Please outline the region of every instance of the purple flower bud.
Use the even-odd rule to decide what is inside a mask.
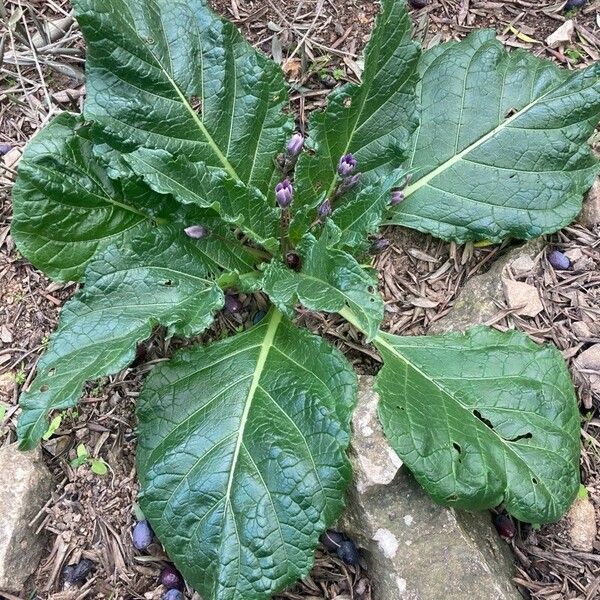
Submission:
[[[352,174],[357,165],[357,161],[350,153],[343,156],[340,160],[338,166],[338,172],[342,177],[346,177]]]
[[[148,521],[142,520],[137,523],[133,529],[132,534],[132,542],[135,548],[139,550],[146,550],[152,542],[153,537],[153,533]]]
[[[195,239],[200,239],[206,236],[208,232],[204,226],[200,225],[194,225],[186,228],[185,227],[184,231],[188,237]]]
[[[377,254],[382,252],[387,249],[390,245],[389,240],[383,238],[376,240],[371,244],[370,251],[373,254]]]
[[[319,206],[318,211],[318,216],[322,219],[324,219],[331,215],[332,211],[332,208],[331,203],[329,199],[327,199]]]
[[[348,177],[343,180],[340,186],[340,193],[344,193],[349,190],[356,186],[360,181],[362,177],[361,172],[356,174]]]
[[[297,157],[301,152],[303,148],[304,144],[304,137],[299,133],[297,133],[292,136],[287,146],[287,152],[290,157]]]
[[[234,314],[239,313],[242,309],[242,305],[236,296],[228,293],[225,297],[225,309],[229,312]]]
[[[169,589],[183,589],[183,579],[181,575],[176,568],[168,564],[162,571],[160,577],[160,583]]]
[[[560,270],[568,270],[571,266],[571,262],[567,256],[558,250],[554,250],[549,254],[548,259],[550,263],[555,269]]]
[[[390,203],[391,206],[395,206],[399,204],[404,201],[405,197],[403,190],[397,189],[392,190],[392,191]]]
[[[291,182],[286,178],[285,180],[277,184],[275,188],[275,192],[276,198],[278,203],[281,208],[287,208],[291,204],[293,196],[293,188]]]

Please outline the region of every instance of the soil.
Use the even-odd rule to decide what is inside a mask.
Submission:
[[[51,533],[49,546],[32,586],[40,600],[86,598],[159,599],[164,591],[156,580],[166,558],[157,544],[145,555],[134,550],[130,540],[137,489],[135,470],[135,402],[143,375],[182,341],[167,342],[158,330],[129,370],[86,386],[80,406],[65,413],[56,435],[44,443],[44,457],[58,484],[50,506],[40,515],[37,528]],[[10,192],[21,151],[29,138],[57,112],[82,109],[84,49],[76,24],[70,24],[52,41],[51,51],[35,56],[30,47],[45,23],[69,16],[68,0],[6,0],[0,37],[2,63],[0,73],[0,141],[13,147],[3,158],[4,171],[0,171],[0,406],[0,444],[14,442],[18,395],[34,376],[35,366],[58,319],[61,305],[77,290],[74,284],[54,284],[23,259],[10,238]],[[309,112],[324,105],[330,89],[360,76],[360,53],[369,36],[378,5],[370,0],[356,0],[339,3],[328,0],[213,0],[214,8],[233,20],[255,45],[280,62],[291,84],[301,127],[305,127]],[[600,233],[575,224],[547,240],[549,246],[581,253],[581,263],[574,271],[556,272],[547,265],[547,248],[537,258],[538,267],[526,279],[539,290],[546,309],[535,318],[525,318],[506,308],[498,328],[518,327],[539,341],[551,341],[560,347],[573,372],[582,409],[582,478],[598,515],[600,508],[600,397],[590,388],[589,377],[575,369],[575,359],[600,337],[593,327],[600,311]],[[493,27],[507,46],[525,48],[571,69],[600,58],[599,1],[590,1],[577,13],[565,15],[563,1],[528,0],[435,0],[413,13],[416,35],[428,46],[467,34],[474,27]],[[465,281],[488,268],[509,246],[480,248],[450,244],[410,231],[395,228],[383,233],[392,242],[389,248],[375,259],[386,304],[386,328],[401,335],[422,335],[451,308]],[[582,552],[572,547],[565,522],[535,530],[521,525],[512,543],[519,569],[517,582],[525,598],[600,598],[600,541],[596,539],[594,552]],[[312,576],[280,596],[289,600],[347,599],[366,600],[371,598],[369,575],[319,548]],[[337,318],[303,312],[299,319],[343,349],[361,372],[375,372],[379,358],[352,328]],[[69,588],[61,579],[62,568],[83,558],[91,559],[96,569],[81,587]],[[215,330],[232,330],[250,323],[262,300],[248,297],[239,315],[220,315]],[[105,478],[92,473],[88,464],[75,469],[70,463],[80,443],[110,466]],[[570,45],[551,50],[543,41],[569,17],[575,18],[576,36]]]

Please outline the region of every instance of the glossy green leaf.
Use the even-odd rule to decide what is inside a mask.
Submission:
[[[193,163],[184,156],[173,157],[164,151],[142,148],[126,156],[126,160],[137,174],[141,176],[155,191],[165,194],[171,194],[180,202],[193,204],[201,207],[212,208],[220,214],[225,221],[237,225],[256,242],[273,251],[277,249],[280,224],[280,214],[273,204],[269,204],[265,196],[258,190],[230,178],[223,169],[209,168],[203,163]]]
[[[308,146],[315,152],[305,153],[299,160],[297,172],[298,204],[308,204],[314,206],[323,193],[331,194],[336,183],[337,169],[339,158],[350,151],[357,158],[365,187],[372,184],[398,167],[405,158],[410,135],[418,125],[417,106],[415,97],[416,67],[420,52],[418,45],[411,40],[411,24],[404,0],[383,0],[381,13],[365,52],[365,61],[361,85],[348,84],[329,93],[327,110],[313,112],[310,121]]]
[[[76,134],[76,129],[82,126],[83,118],[63,112],[57,117],[30,142],[19,165],[18,177],[13,192],[13,207],[14,215],[11,233],[20,251],[36,266],[52,277],[63,280],[76,280],[82,277],[86,264],[101,245],[115,241],[127,233],[142,230],[152,219],[152,209],[147,200],[148,187],[135,181],[116,182],[110,179],[98,160],[94,158],[92,143]]]
[[[282,111],[287,102],[287,90],[279,67],[254,50],[232,24],[216,16],[202,0],[74,0],[75,13],[87,43],[85,118],[101,125],[103,137],[121,149],[133,150],[141,146],[164,150],[173,155],[183,155],[193,162],[200,161],[209,166],[222,168],[234,179],[258,187],[263,193],[271,189],[276,170],[273,159],[283,148],[292,126],[292,118]]]
[[[485,239],[496,241],[508,238],[528,239],[555,231],[570,223],[580,211],[583,194],[591,186],[599,166],[586,143],[600,119],[600,62],[582,70],[567,71],[523,51],[507,52],[492,31],[479,31],[458,43],[452,42],[436,47],[424,55],[420,69],[421,124],[413,138],[413,151],[407,166],[416,169],[416,177],[406,191],[407,199],[393,213],[389,221],[460,242]]]
[[[503,333],[480,326],[465,334],[418,337],[400,337],[381,333],[375,342],[384,360],[384,367],[377,377],[376,388],[380,396],[380,418],[390,443],[417,479],[436,501],[461,508],[484,509],[504,504],[509,513],[524,522],[555,522],[567,511],[579,488],[579,412],[569,372],[559,351],[555,347],[537,345],[520,332]]]
[[[322,234],[318,240],[311,234],[306,235],[298,249],[302,265],[300,272],[293,271],[277,260],[272,261],[265,269],[263,288],[275,305],[289,316],[293,315],[294,304],[301,303],[306,307],[313,310],[338,313],[346,308],[352,310],[359,328],[371,339],[375,336],[383,317],[383,302],[377,290],[378,284],[376,273],[368,267],[363,267],[349,254],[342,250],[332,247],[339,241],[339,231],[330,225]]]
[[[111,246],[91,261],[86,271],[86,286],[62,309],[60,326],[51,337],[48,349],[38,364],[36,377],[28,390],[20,396],[21,416],[17,425],[22,448],[35,447],[48,428],[47,417],[50,411],[75,406],[86,381],[118,372],[128,366],[134,359],[137,344],[150,336],[153,326],[160,324],[168,327],[170,333],[192,335],[200,333],[212,323],[214,312],[223,306],[224,299],[220,288],[210,280],[194,241],[181,232],[162,229],[146,233],[122,247]]]
[[[21,253],[37,267],[50,276],[62,280],[81,280],[87,264],[97,251],[131,236],[142,235],[157,222],[170,223],[181,229],[201,222],[217,235],[196,243],[197,256],[210,272],[218,273],[222,270],[243,272],[251,270],[255,260],[240,244],[212,210],[203,210],[196,207],[183,208],[170,197],[155,193],[131,173],[122,173],[119,181],[107,176],[106,165],[94,150],[92,142],[79,132],[84,133],[82,117],[64,113],[57,117],[30,142],[21,161],[13,194],[13,220],[11,233]]]
[[[344,504],[344,491],[352,473],[345,453],[350,437],[350,416],[355,403],[356,377],[344,357],[321,339],[292,325],[275,310],[262,323],[246,332],[207,347],[179,352],[171,361],[156,368],[146,381],[139,403],[138,471],[142,485],[141,508],[169,554],[186,579],[206,600],[263,600],[309,573],[320,533],[339,516]]]

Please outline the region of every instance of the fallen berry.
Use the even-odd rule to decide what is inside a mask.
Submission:
[[[87,559],[83,559],[75,565],[67,565],[63,570],[63,577],[64,581],[73,584],[83,582],[94,569],[94,563]]]
[[[494,524],[499,534],[503,538],[507,539],[511,539],[516,535],[516,530],[514,522],[506,515],[502,514],[494,515]]]
[[[295,271],[299,271],[301,267],[301,259],[299,255],[295,252],[292,251],[287,253],[285,258],[286,260],[286,265],[291,269]]]
[[[573,9],[582,7],[586,4],[587,0],[568,0],[564,8],[565,13],[566,12]]]
[[[347,539],[342,542],[340,546],[336,552],[339,558],[343,560],[346,564],[353,565],[358,564],[360,560],[360,556],[358,550],[355,545],[351,540]]]
[[[370,254],[377,254],[382,252],[387,249],[390,245],[389,240],[382,238],[381,239],[375,240],[372,244],[370,248]]]
[[[12,146],[8,143],[0,143],[0,156],[2,156],[9,153],[12,148]]]
[[[169,589],[178,589],[178,590],[183,588],[183,579],[180,573],[173,566],[169,565],[162,570],[160,577],[160,583]]]
[[[327,550],[331,552],[337,552],[341,545],[347,538],[342,533],[332,530],[328,530],[320,536],[320,541]]]
[[[174,589],[170,589],[163,595],[162,600],[183,600],[184,598],[183,594],[180,590]]]
[[[421,9],[419,8],[423,8],[428,5],[428,0],[409,0],[409,4],[414,8]]]
[[[571,266],[571,262],[567,256],[558,250],[554,250],[549,254],[548,259],[549,263],[557,270],[568,270]]]
[[[153,536],[153,532],[147,520],[142,520],[135,525],[132,532],[132,542],[134,547],[139,550],[146,550],[152,542]]]
[[[239,313],[243,308],[241,303],[235,295],[227,294],[225,297],[225,307],[226,311],[231,312],[229,313],[235,314]]]

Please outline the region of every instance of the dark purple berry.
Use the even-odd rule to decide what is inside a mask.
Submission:
[[[382,238],[381,239],[375,240],[372,244],[370,248],[370,254],[378,254],[382,252],[387,249],[390,245],[389,240]]]
[[[564,8],[565,13],[566,12],[574,9],[583,7],[586,4],[587,0],[568,0]]]
[[[428,0],[409,0],[409,4],[414,8],[421,9],[419,8],[423,8],[428,5]]]
[[[63,578],[65,582],[72,584],[81,583],[87,578],[94,568],[94,563],[87,559],[83,559],[75,565],[67,565],[63,570]]]
[[[293,188],[290,180],[286,178],[285,180],[277,184],[275,188],[275,192],[276,198],[278,203],[281,208],[287,208],[291,204],[293,197]]]
[[[331,552],[336,552],[346,538],[342,533],[332,530],[328,530],[320,536],[320,541],[327,550]]]
[[[264,310],[260,310],[256,312],[252,318],[252,321],[254,325],[258,324],[266,315],[268,313]]]
[[[554,250],[549,254],[548,259],[550,263],[555,269],[560,270],[568,270],[571,266],[571,262],[567,256],[558,250]]]
[[[243,308],[241,303],[236,296],[228,293],[225,297],[225,307],[226,311],[231,312],[229,313],[235,314],[239,313]]]
[[[346,177],[352,174],[357,166],[357,162],[351,153],[349,153],[343,156],[342,156],[338,164],[338,172],[342,177]]]
[[[186,228],[185,227],[184,231],[188,237],[195,239],[200,239],[206,236],[208,232],[206,228],[201,225],[194,225]]]
[[[506,515],[502,514],[494,515],[494,524],[499,534],[503,538],[507,539],[511,539],[516,535],[516,530],[514,522]]]
[[[360,556],[358,550],[355,545],[351,540],[347,539],[342,542],[340,546],[336,552],[339,558],[343,560],[346,564],[353,565],[357,565],[360,561]]]
[[[132,532],[132,542],[135,548],[139,550],[146,550],[152,542],[153,536],[153,532],[147,520],[142,520],[135,525]]]
[[[174,589],[170,589],[163,595],[162,600],[184,600],[184,598],[183,594],[180,590]]]
[[[297,133],[292,136],[287,146],[287,152],[290,157],[294,158],[298,156],[301,152],[303,148],[304,144],[304,137],[299,133]]]
[[[287,267],[297,272],[301,269],[301,259],[299,255],[295,252],[292,251],[287,253],[285,258]]]
[[[9,153],[12,148],[11,144],[7,143],[0,143],[0,156],[3,156]]]
[[[179,589],[179,590],[183,588],[183,579],[181,575],[176,568],[168,564],[162,571],[160,577],[160,583],[169,589]]]

